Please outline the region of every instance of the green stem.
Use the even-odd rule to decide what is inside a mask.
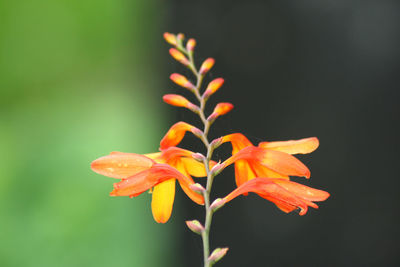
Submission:
[[[214,176],[210,169],[210,163],[212,156],[214,148],[210,143],[208,139],[208,134],[211,124],[206,118],[204,111],[205,112],[206,99],[201,96],[200,91],[203,79],[203,75],[198,72],[195,66],[193,57],[193,53],[188,51],[182,46],[178,48],[187,55],[190,63],[188,67],[193,73],[197,80],[195,89],[194,93],[200,104],[199,110],[198,114],[200,118],[204,125],[204,129],[201,138],[207,150],[207,155],[204,161],[204,163],[207,175],[207,183],[205,192],[203,193],[205,205],[205,217],[204,230],[201,235],[203,242],[203,247],[204,267],[210,267],[214,264],[208,260],[210,255],[209,238],[210,231],[213,213],[213,211],[210,207],[210,195],[213,182]]]

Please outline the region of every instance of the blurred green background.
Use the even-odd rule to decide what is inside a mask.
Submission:
[[[155,59],[162,42],[161,31],[158,27],[161,19],[154,12],[162,4],[156,1],[100,0],[73,1],[69,0],[0,1],[0,206],[0,266],[179,266],[175,251],[180,239],[175,230],[174,220],[166,225],[157,225],[151,216],[149,195],[145,194],[135,199],[107,197],[114,180],[93,173],[89,167],[91,161],[114,150],[140,153],[151,152],[158,148],[158,143],[163,132],[169,126],[163,122],[161,102],[159,65]],[[175,210],[174,217],[180,216]]]

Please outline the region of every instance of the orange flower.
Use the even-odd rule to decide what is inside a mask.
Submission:
[[[278,208],[287,213],[288,213],[298,208],[300,209],[299,215],[305,215],[309,207],[318,208],[318,206],[312,201],[324,201],[331,195],[327,192],[309,187],[284,179],[274,178],[255,178],[244,183],[232,192],[226,196],[223,200],[225,203],[230,201],[241,194],[246,194],[249,192],[253,192],[266,199],[274,203]]]
[[[199,129],[185,122],[177,122],[171,127],[163,138],[160,143],[160,148],[161,150],[166,149],[170,147],[175,146],[179,144],[183,138],[186,132],[188,131],[192,132],[196,136],[200,137],[202,133]]]
[[[135,197],[148,190],[153,188],[152,197],[152,211],[154,219],[159,223],[163,223],[167,222],[171,215],[175,194],[175,180],[177,179],[183,190],[192,200],[198,204],[204,204],[204,200],[203,196],[193,191],[190,187],[194,182],[191,176],[202,177],[206,176],[205,168],[203,164],[195,160],[192,156],[193,152],[175,147],[172,147],[164,151],[150,154],[142,155],[131,153],[113,152],[109,155],[98,159],[92,162],[91,166],[93,171],[109,177],[123,179],[119,182],[114,184],[114,190],[109,194],[113,196],[126,196]]]
[[[243,134],[237,133],[222,137],[222,143],[231,142],[232,146],[232,157],[228,158],[224,163],[225,167],[235,162],[235,174],[237,187],[248,181],[256,177],[263,177],[289,179],[289,175],[296,176],[310,177],[310,172],[308,168],[291,154],[303,154],[310,153],[318,147],[319,143],[318,139],[314,137],[302,139],[294,141],[268,142],[262,142],[256,148]]]

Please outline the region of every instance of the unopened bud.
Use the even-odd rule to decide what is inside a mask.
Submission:
[[[224,115],[229,112],[233,109],[233,105],[230,103],[218,103],[216,107],[215,106],[213,113],[206,119],[211,123],[215,121],[216,118],[222,115]]]
[[[209,83],[204,93],[204,98],[206,98],[206,99],[213,94],[223,85],[224,81],[224,79],[222,78],[217,78],[215,79]]]
[[[215,177],[217,175],[225,168],[225,164],[218,163],[211,169],[211,171]]]
[[[191,128],[190,130],[196,137],[201,138],[202,138],[203,134],[203,132],[199,129],[195,127]]]
[[[189,81],[188,82],[187,78],[180,74],[174,73],[170,75],[170,78],[171,80],[178,85],[188,89],[191,91],[195,90],[195,86]]]
[[[199,71],[200,74],[203,75],[209,71],[213,66],[215,62],[216,61],[212,58],[209,58],[205,60],[202,64]]]
[[[196,159],[195,160],[200,162],[204,162],[205,156],[203,154],[199,153],[193,153],[192,156],[192,158]]]
[[[201,234],[204,230],[204,228],[199,221],[195,220],[191,220],[193,221],[186,221],[186,224],[190,230],[197,234],[201,235]]]
[[[175,35],[167,32],[166,31],[163,35],[164,39],[170,44],[176,46],[177,44],[177,40]]]
[[[178,35],[177,33],[177,37],[179,41],[182,41],[185,37],[183,33],[179,33]]]
[[[211,145],[213,148],[214,149],[218,148],[222,143],[223,140],[221,136],[220,138],[214,139],[211,143]]]
[[[227,248],[216,248],[209,257],[208,260],[213,263],[214,263],[222,259],[226,254],[229,249],[229,248],[225,247]]]
[[[217,199],[213,201],[213,202],[210,206],[210,207],[213,211],[217,211],[219,209],[223,206],[224,206],[225,202],[225,200],[220,198],[217,198]]]
[[[194,49],[196,45],[196,40],[192,38],[190,39],[189,39],[186,45],[186,49],[190,52],[192,52]]]
[[[194,183],[196,184],[191,184],[189,187],[189,188],[197,193],[202,194],[207,190],[200,184],[198,183]]]
[[[172,94],[168,94],[163,96],[163,100],[168,104],[179,107],[184,107],[193,110],[198,110],[198,108],[197,106],[193,104],[184,97],[180,95]]]
[[[184,56],[184,54],[179,51],[178,50],[174,48],[170,48],[169,52],[172,57],[179,62],[186,66],[190,64],[188,59]]]

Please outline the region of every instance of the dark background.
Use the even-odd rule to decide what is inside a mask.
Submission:
[[[211,237],[212,248],[229,246],[229,253],[217,266],[400,266],[399,244],[399,191],[398,163],[399,109],[400,19],[400,1],[313,0],[295,1],[176,1],[165,9],[163,31],[182,32],[198,41],[196,56],[199,61],[211,56],[217,60],[211,74],[212,78],[225,77],[225,84],[211,101],[232,102],[236,107],[230,114],[218,120],[211,130],[211,136],[216,137],[234,132],[241,132],[256,144],[260,141],[286,140],[317,136],[321,144],[318,150],[309,155],[299,156],[311,170],[312,175],[309,181],[294,178],[298,182],[330,192],[332,197],[320,204],[320,210],[311,210],[303,217],[294,214],[285,214],[263,199],[253,195],[236,199],[214,215]],[[184,257],[182,266],[201,266],[201,238],[186,230],[185,241],[181,247]],[[215,197],[225,195],[234,188],[233,167],[215,179],[214,192],[219,192]],[[179,194],[183,202],[185,219],[204,218],[203,210],[186,200]],[[188,73],[165,54],[165,75],[171,72]],[[196,118],[178,109],[171,123],[181,120],[196,123]],[[230,145],[225,145],[215,155],[224,159],[230,151]],[[187,137],[183,145],[191,144],[194,139]],[[176,87],[168,92],[183,92]],[[196,142],[193,149],[199,149],[202,145]]]

